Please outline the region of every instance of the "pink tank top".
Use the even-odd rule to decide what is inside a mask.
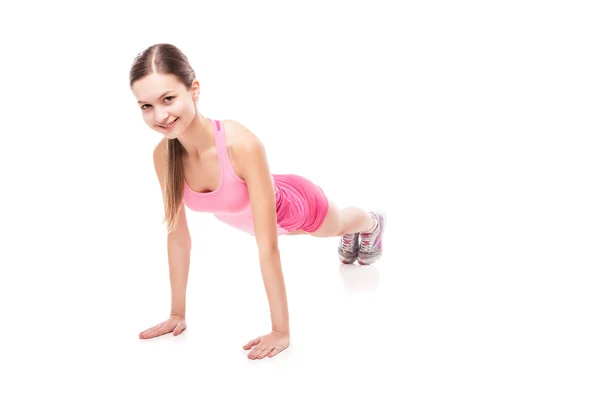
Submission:
[[[184,188],[183,203],[190,209],[197,212],[206,212],[213,213],[216,218],[229,225],[254,235],[254,227],[251,206],[248,189],[245,181],[236,175],[231,164],[227,149],[222,121],[209,119],[212,122],[220,168],[220,183],[214,191],[204,193],[193,191],[184,178]],[[277,231],[279,235],[289,232],[278,224]],[[281,196],[272,176],[272,178],[277,200]]]

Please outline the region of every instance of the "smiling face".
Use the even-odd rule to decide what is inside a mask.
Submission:
[[[151,128],[170,138],[176,138],[191,123],[196,114],[196,103],[199,91],[199,82],[195,79],[189,91],[174,75],[166,74],[152,73],[134,83],[131,89],[136,98],[145,123]]]

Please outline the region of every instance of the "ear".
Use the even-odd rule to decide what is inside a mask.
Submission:
[[[196,101],[198,100],[200,89],[200,84],[198,80],[194,80],[192,84],[192,90],[193,100]]]

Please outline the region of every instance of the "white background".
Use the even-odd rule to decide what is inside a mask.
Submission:
[[[113,4],[48,2],[6,6],[1,16],[1,216],[0,335],[1,399],[59,398],[80,399],[246,398],[559,399],[596,399],[600,396],[599,249],[599,14],[590,1],[256,2],[121,2]],[[162,202],[150,155],[161,135],[145,125],[127,81],[132,59],[147,46],[163,42],[177,45],[188,56],[201,83],[200,113],[211,118],[238,120],[259,136],[266,146],[272,173],[298,173],[318,182],[337,205],[385,209],[389,218],[381,261],[370,267],[340,267],[336,254],[337,238],[280,237],[280,245],[289,301],[292,335],[291,347],[273,359],[249,361],[241,345],[269,331],[270,320],[253,237],[223,225],[210,215],[188,212],[193,248],[188,287],[187,332],[141,342],[137,334],[169,316],[170,294]]]

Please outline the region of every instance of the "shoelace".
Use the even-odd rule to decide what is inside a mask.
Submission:
[[[350,234],[352,235],[343,235],[342,242],[342,250],[345,252],[349,253],[353,253],[354,241],[354,234]]]
[[[362,253],[371,253],[373,249],[371,243],[371,241],[372,235],[378,232],[379,227],[377,226],[373,232],[367,233],[361,233],[359,237],[360,238],[359,243],[359,251]]]
[[[363,253],[367,253],[371,251],[371,244],[370,246],[372,233],[362,233],[360,236],[360,252]]]

